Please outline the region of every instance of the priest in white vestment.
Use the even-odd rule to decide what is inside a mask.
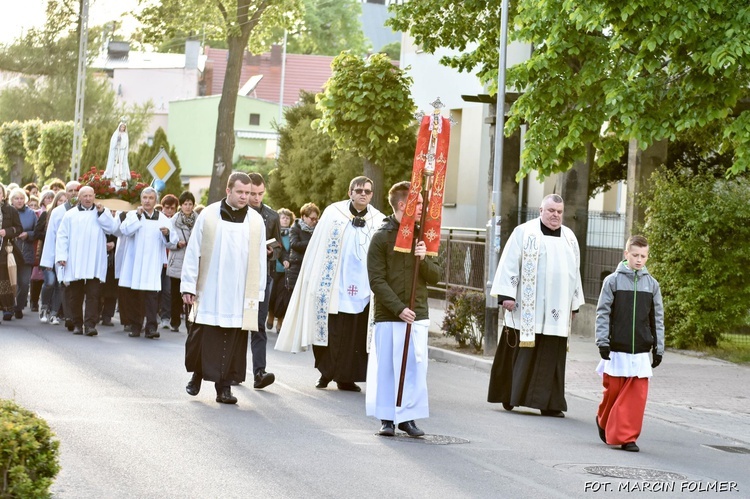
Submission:
[[[490,377],[488,402],[501,403],[506,410],[521,406],[539,409],[544,416],[563,417],[567,407],[564,392],[567,344],[572,318],[584,301],[580,272],[580,256],[578,243],[574,233],[562,224],[564,201],[559,195],[552,194],[545,197],[540,208],[540,217],[516,227],[504,248],[490,293],[497,297],[504,310],[503,326]]]
[[[367,272],[367,253],[372,235],[384,220],[384,215],[369,204],[373,193],[373,183],[369,178],[362,176],[352,179],[349,188],[349,200],[334,203],[325,209],[308,245],[299,275],[275,348],[282,351],[297,352],[313,347],[316,368],[321,372],[316,388],[326,388],[331,381],[335,381],[339,390],[362,391],[355,382],[365,381],[367,368],[367,338],[369,318],[370,287]]]
[[[120,225],[120,232],[123,236],[131,238],[123,256],[119,285],[131,289],[131,306],[133,310],[130,337],[139,337],[143,328],[146,339],[159,338],[158,323],[158,293],[161,289],[163,267],[167,262],[167,244],[176,244],[178,239],[170,220],[155,208],[158,198],[158,193],[153,187],[146,187],[141,193],[141,206],[136,210],[130,211]],[[146,323],[143,327],[144,315]]]
[[[417,427],[414,420],[427,418],[429,414],[427,385],[429,308],[428,303],[427,285],[437,284],[441,277],[441,270],[432,257],[426,257],[426,247],[423,241],[417,242],[410,253],[394,251],[397,236],[406,206],[410,188],[410,181],[396,183],[389,191],[389,201],[395,213],[386,219],[373,237],[368,253],[368,272],[370,284],[374,297],[374,312],[375,330],[369,353],[367,377],[366,413],[379,419],[382,424],[379,434],[383,436],[395,436],[395,426],[412,437],[421,437],[425,433]],[[401,405],[396,407],[407,324],[411,324],[411,328]],[[419,264],[414,308],[409,308],[415,264],[418,257]],[[420,220],[422,205],[421,195],[415,211],[414,219]]]
[[[52,273],[52,276],[48,275],[44,282],[50,282],[55,281],[53,285],[57,287],[60,294],[60,300],[62,305],[66,328],[70,331],[74,330],[69,301],[69,297],[66,288],[58,278],[58,267],[56,263],[56,242],[58,230],[65,214],[68,211],[76,204],[78,192],[81,184],[77,181],[70,181],[65,186],[67,201],[61,206],[55,207],[48,216],[45,240],[40,261],[40,267],[45,268],[45,273]],[[58,314],[58,310],[51,310],[50,314],[54,316]]]
[[[100,297],[100,285],[106,279],[107,263],[106,235],[112,233],[117,226],[111,212],[99,204],[95,205],[95,194],[93,188],[85,186],[79,190],[77,206],[65,213],[57,233],[55,254],[58,263],[62,268],[63,281],[68,283],[69,300],[74,328],[74,334],[97,335],[96,324],[99,319]],[[85,314],[83,310],[84,298],[86,303]]]
[[[248,332],[257,330],[259,306],[265,295],[266,281],[266,234],[263,218],[254,210],[248,208],[252,180],[246,173],[234,172],[229,176],[226,199],[206,207],[197,218],[186,248],[181,274],[180,288],[184,303],[191,306],[185,355],[186,370],[193,373],[186,390],[192,397],[199,393],[202,380],[214,381],[217,403],[236,404],[237,398],[231,393],[231,383],[242,383],[246,377]]]

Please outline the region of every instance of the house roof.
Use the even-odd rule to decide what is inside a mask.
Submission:
[[[312,92],[320,92],[331,75],[331,63],[335,57],[329,56],[308,55],[300,54],[286,54],[286,59],[283,100],[283,105],[294,105],[299,99],[300,89]],[[274,51],[256,56],[246,53],[243,64],[238,90],[252,77],[262,73],[263,77],[250,95],[262,100],[273,102],[279,102],[281,83],[281,52]],[[224,49],[214,49],[206,46],[205,51],[207,57],[205,78],[207,94],[220,94],[223,87],[228,51]]]
[[[185,68],[186,57],[185,54],[130,51],[125,57],[112,57],[105,53],[98,55],[90,65],[91,68],[104,70],[125,69],[180,69]],[[197,67],[199,71],[203,71],[206,63],[207,57],[199,54]]]

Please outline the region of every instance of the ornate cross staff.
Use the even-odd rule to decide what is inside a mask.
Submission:
[[[441,116],[440,109],[444,106],[438,97],[431,105],[434,109],[431,115],[427,116],[420,112],[416,117],[420,123],[409,195],[407,199],[407,205],[399,229],[394,250],[409,253],[413,252],[416,242],[414,235],[415,216],[421,190],[423,205],[419,223],[420,237],[425,243],[428,256],[438,255],[442,208],[450,133],[450,126],[454,121]],[[397,397],[396,406],[401,407],[412,324],[407,324]],[[417,282],[419,276],[420,259],[415,256],[415,260],[409,304],[411,311],[415,308]]]

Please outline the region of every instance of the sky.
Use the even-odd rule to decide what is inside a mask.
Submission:
[[[0,17],[0,43],[10,43],[16,38],[30,28],[43,26],[45,18],[45,11],[47,0],[0,0],[0,11],[5,14]],[[138,5],[138,0],[89,0],[89,26],[100,25],[112,20],[118,20],[122,14],[135,9]],[[124,31],[132,30],[135,23],[131,16],[130,23],[126,20],[123,26]]]

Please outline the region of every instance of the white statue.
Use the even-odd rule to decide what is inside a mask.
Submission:
[[[121,121],[111,138],[107,166],[103,178],[108,178],[112,179],[112,185],[117,188],[122,188],[122,182],[127,181],[131,179],[131,175],[128,162],[128,156],[129,142],[126,123]]]

